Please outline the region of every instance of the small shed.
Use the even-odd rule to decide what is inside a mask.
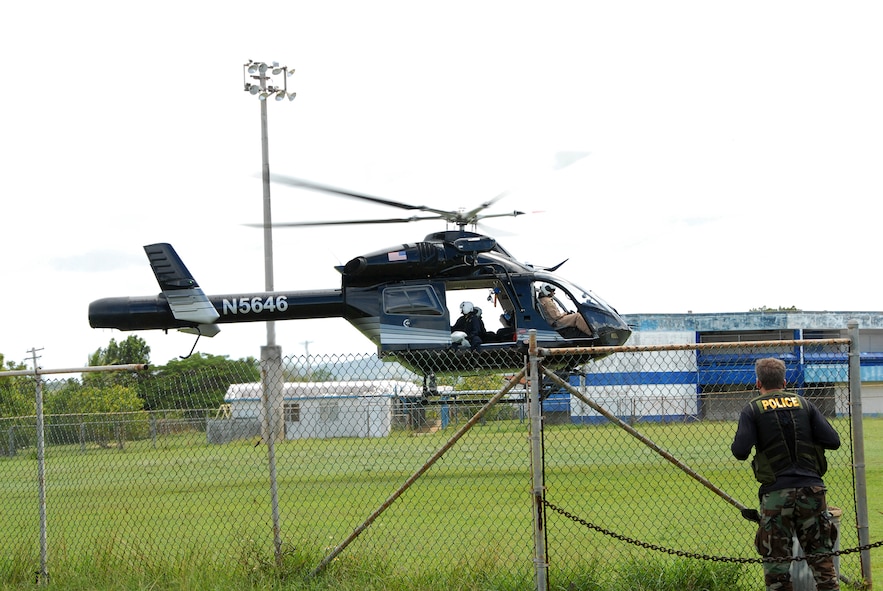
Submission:
[[[412,399],[422,396],[422,387],[406,381],[390,380],[371,381],[309,382],[286,382],[283,386],[283,406],[282,413],[286,439],[349,437],[381,437],[389,435],[392,429],[394,411],[402,398]],[[230,384],[224,399],[230,406],[230,414],[233,421],[260,421],[262,414],[262,383]]]

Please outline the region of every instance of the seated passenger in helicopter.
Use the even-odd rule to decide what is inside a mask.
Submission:
[[[491,330],[487,330],[484,324],[482,316],[482,309],[476,305],[473,310],[480,320],[482,329],[481,340],[483,344],[500,342],[503,340],[512,340],[511,338],[507,339],[500,339],[498,333],[500,331]],[[502,315],[501,317],[501,323],[502,321]]]
[[[461,315],[451,328],[452,334],[452,343],[459,346],[467,344],[474,350],[481,345],[486,332],[484,324],[481,318],[480,312],[470,301],[465,301],[460,304]]]
[[[549,284],[544,284],[539,288],[538,303],[542,309],[541,311],[551,326],[557,330],[573,327],[588,336],[592,336],[592,333],[585,320],[579,312],[566,312],[561,309],[555,299],[555,287]]]
[[[515,328],[513,325],[512,319],[513,315],[509,312],[505,312],[500,315],[499,319],[502,326],[496,332],[497,341],[502,342],[510,342],[515,340]]]

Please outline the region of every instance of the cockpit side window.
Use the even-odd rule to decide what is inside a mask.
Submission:
[[[536,299],[535,304],[537,309],[545,320],[560,334],[566,338],[581,338],[592,337],[594,333],[584,317],[580,312],[576,302],[567,290],[561,286],[547,282],[534,284]]]
[[[547,282],[539,282],[534,284],[534,299],[537,308],[545,317],[549,310],[548,305],[545,307],[541,305],[541,297],[549,297],[557,306],[561,313],[569,313],[575,311],[577,308],[576,304],[568,292],[561,287]]]
[[[445,309],[433,288],[427,285],[394,287],[383,290],[383,305],[385,314],[418,315],[441,316],[445,314]]]

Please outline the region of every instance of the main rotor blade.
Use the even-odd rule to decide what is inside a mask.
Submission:
[[[435,216],[423,216],[407,218],[396,218],[373,220],[330,221],[318,222],[298,222],[287,224],[272,224],[277,227],[282,227],[362,224],[381,223],[401,223],[421,220],[442,219],[449,223],[463,228],[468,225],[475,224],[480,220],[489,217],[515,217],[524,213],[517,211],[510,213],[500,214],[480,215],[481,211],[489,207],[509,193],[504,192],[468,211],[454,211],[437,209],[422,205],[418,206],[346,190],[284,175],[272,174],[270,178],[275,182],[301,188],[313,190],[371,202],[412,211],[416,210],[436,214]]]
[[[363,220],[333,221],[284,222],[282,223],[273,223],[272,227],[278,228],[289,227],[333,226],[342,225],[377,224],[404,223],[427,220],[434,220],[443,219],[443,216],[414,216],[407,218],[368,219]],[[243,224],[248,227],[263,228],[264,224]]]
[[[489,214],[476,217],[476,220],[481,220],[489,218],[506,217],[516,217],[520,215],[524,215],[526,212],[515,210],[515,211],[507,213]]]
[[[458,216],[466,223],[473,223],[479,219],[486,217],[498,217],[498,215],[490,216],[478,216],[478,213],[484,209],[492,205],[507,194],[507,192],[503,192],[473,209]],[[509,214],[501,214],[504,215],[511,215]]]
[[[417,206],[387,199],[354,192],[333,187],[284,175],[272,174],[270,179],[281,184],[314,190],[367,201],[408,210],[417,210],[435,213],[442,216],[451,214],[448,211],[436,209],[425,206]]]

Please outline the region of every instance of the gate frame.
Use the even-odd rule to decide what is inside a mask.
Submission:
[[[535,359],[538,366],[545,357],[581,355],[605,356],[614,353],[626,353],[660,351],[667,351],[780,346],[784,344],[792,346],[836,344],[848,345],[848,380],[852,434],[854,493],[856,497],[856,522],[860,552],[860,564],[862,576],[868,587],[872,588],[869,540],[869,522],[865,464],[861,387],[859,320],[850,320],[847,324],[849,337],[832,339],[807,339],[764,341],[745,341],[725,343],[691,343],[667,345],[626,345],[614,347],[579,348],[535,348],[535,335],[531,334],[531,369],[539,369],[533,365]],[[594,409],[624,428],[658,453],[740,510],[748,510],[747,508],[661,449],[646,440],[628,425],[595,404],[553,373],[543,370],[547,377],[558,385],[563,387]],[[546,573],[548,564],[540,565],[538,554],[536,561],[538,591],[547,591]],[[532,396],[534,387],[538,390],[538,383],[531,382]],[[540,525],[535,515],[535,528]],[[540,586],[542,568],[542,580],[546,586]],[[542,416],[537,423],[542,426]]]

